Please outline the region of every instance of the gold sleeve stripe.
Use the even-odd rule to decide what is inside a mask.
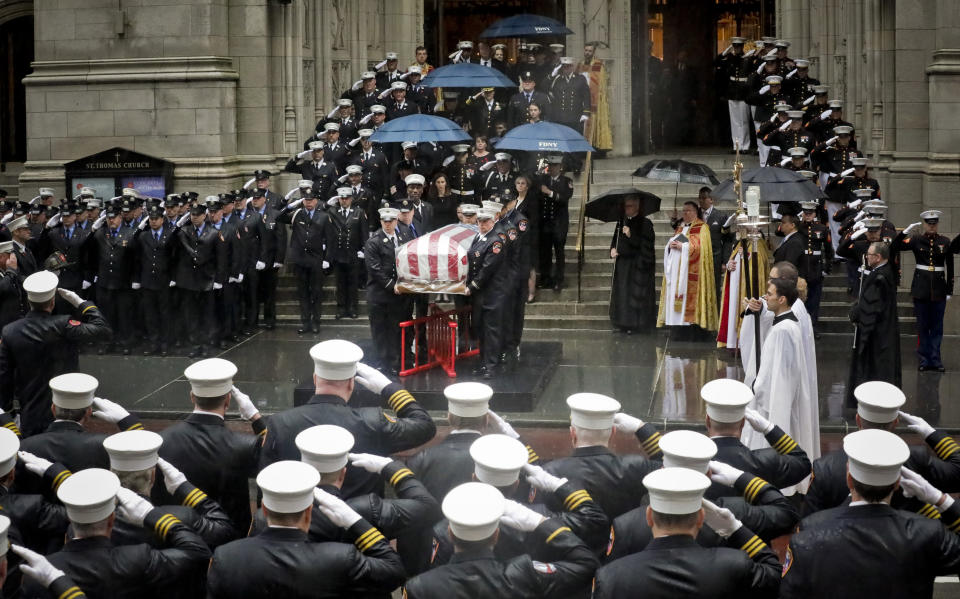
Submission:
[[[162,532],[164,524],[170,519],[174,516],[166,514],[159,518],[154,527],[156,534],[163,536]]]
[[[960,530],[960,518],[957,518],[953,523],[948,526],[948,529],[955,533],[959,530]]]
[[[547,537],[546,542],[549,543],[557,536],[562,532],[566,531],[567,532],[572,532],[570,528],[571,527],[563,526],[558,528],[552,533]]]
[[[267,434],[268,430],[268,429],[264,428],[260,433],[259,431],[258,436],[263,437],[265,438]]]
[[[184,505],[193,508],[200,504],[202,502],[207,499],[208,496],[201,490],[196,488],[186,496],[184,500]]]
[[[59,599],[72,599],[79,596],[83,595],[83,592],[76,586],[72,586],[59,595]]]
[[[931,504],[927,503],[920,508],[917,513],[929,519],[935,520],[940,518],[941,516],[938,510]]]
[[[387,403],[394,412],[397,412],[410,403],[415,401],[414,397],[405,389],[400,389],[392,394]]]
[[[944,446],[947,442],[952,440],[952,437],[946,436],[935,444],[933,448],[935,452],[939,454],[940,449]]]
[[[413,472],[408,468],[402,468],[393,474],[390,479],[389,482],[391,486],[396,486],[400,481],[409,476],[413,476]]]
[[[772,446],[779,454],[787,454],[794,450],[797,446],[797,444],[789,435],[785,434]]]
[[[766,481],[758,477],[754,477],[747,485],[744,492],[745,498],[751,503],[753,503],[762,489],[767,484]]]
[[[172,526],[181,522],[179,519],[174,516],[169,514],[166,514],[160,518],[155,526],[155,529],[158,535],[163,539],[165,539],[169,531]]]
[[[640,444],[644,450],[648,455],[653,454],[659,452],[659,441],[661,437],[660,432],[655,432],[649,437]]]
[[[142,423],[137,422],[126,429],[127,431],[132,430],[143,430],[144,427],[143,427]]]
[[[377,535],[371,538],[365,542],[362,546],[358,546],[358,548],[361,552],[365,552],[380,542],[385,542],[386,540],[383,535],[378,533]]]
[[[581,506],[584,502],[592,501],[592,498],[588,495],[582,496],[578,499],[571,505],[569,506],[568,511],[572,511]]]
[[[21,433],[15,422],[10,422],[3,425],[6,429],[7,428],[13,432],[18,436],[21,436]]]
[[[71,471],[65,469],[59,473],[55,476],[52,485],[55,492],[63,482],[72,475]]]
[[[380,541],[385,541],[385,537],[377,529],[373,527],[367,531],[355,540],[354,544],[361,552],[366,551]]]
[[[525,445],[528,453],[528,463],[533,463],[539,460],[539,457],[530,445]]]
[[[935,445],[934,450],[937,455],[941,460],[945,460],[953,454],[960,450],[960,446],[950,437],[945,437]]]
[[[355,544],[363,543],[368,537],[374,536],[380,532],[374,527],[372,527],[362,534],[356,539]]]
[[[584,501],[588,501],[592,499],[586,490],[581,489],[571,492],[564,500],[564,506],[565,510],[569,511],[573,509]]]
[[[95,309],[96,307],[95,305],[91,305],[86,308],[82,310],[81,314],[85,314],[88,311],[92,309]]]
[[[745,551],[751,559],[752,558],[767,545],[758,536],[754,535],[750,540],[741,547],[741,550]]]

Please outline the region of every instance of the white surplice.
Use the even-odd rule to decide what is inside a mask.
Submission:
[[[664,324],[670,326],[682,326],[691,324],[684,320],[685,309],[688,298],[687,291],[689,264],[690,245],[689,241],[682,243],[682,250],[674,250],[669,247],[670,242],[676,240],[682,235],[688,239],[690,225],[684,225],[681,232],[671,237],[664,249],[664,283],[666,287],[666,294],[664,300]],[[679,306],[679,310],[675,309],[675,300],[679,292],[683,298]]]

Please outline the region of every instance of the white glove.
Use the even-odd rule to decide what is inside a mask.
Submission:
[[[339,195],[331,197],[327,200],[326,204],[330,207],[334,207],[338,205],[339,201]]]
[[[239,282],[237,278],[232,276],[228,277],[228,284],[231,283],[237,283]]]
[[[833,146],[837,141],[839,136],[835,136],[830,138],[826,141],[826,146]]]
[[[449,165],[455,158],[457,157],[452,155],[445,158],[442,162],[442,166],[445,167]]]
[[[388,88],[381,92],[378,96],[379,99],[383,99],[387,97],[392,91],[392,88]]]
[[[351,147],[355,147],[361,140],[360,136],[349,141],[348,144]]]
[[[770,123],[774,123],[778,117],[778,114],[776,113],[772,115],[769,120]]]
[[[515,439],[519,439],[519,435],[511,425],[504,419],[493,411],[488,409],[488,421],[496,432],[500,433]]]
[[[142,231],[146,229],[149,223],[149,219],[150,218],[147,217],[143,218],[138,226],[138,230]]]
[[[832,109],[827,109],[821,113],[820,118],[822,120],[827,120],[832,114]]]
[[[173,280],[171,280],[169,284],[169,287],[174,288],[172,287],[176,287],[176,282]]]
[[[339,105],[337,105],[327,114],[327,118],[329,119],[333,119],[336,115],[340,109]]]
[[[119,404],[107,399],[95,397],[92,404],[93,410],[92,414],[94,417],[107,422],[115,424],[130,416],[129,412]]]
[[[348,457],[352,465],[362,469],[370,473],[380,474],[385,467],[393,461],[391,457],[385,457],[367,453],[349,453]]]
[[[20,566],[20,570],[29,577],[33,579],[45,588],[49,587],[54,581],[61,577],[65,576],[64,571],[58,569],[44,556],[29,549],[12,543],[9,548],[20,557],[24,561]]]
[[[489,161],[485,163],[478,169],[482,171],[487,171],[495,167],[496,163],[493,161]]]
[[[91,287],[92,284],[88,281],[87,280],[83,280],[81,286],[83,291]]]
[[[912,415],[902,411],[899,411],[899,417],[907,426],[907,430],[920,436],[925,439],[936,430],[926,422],[923,418]]]
[[[796,67],[795,69],[794,69],[787,73],[786,78],[788,79],[795,75],[797,71]]]
[[[187,214],[185,214],[180,218],[176,221],[176,227],[181,228],[186,225],[186,224],[189,220],[190,216],[188,212]]]
[[[773,430],[774,424],[761,415],[758,411],[750,408],[746,408],[745,413],[745,418],[754,430],[763,434],[766,434]]]
[[[580,119],[580,123],[588,122],[589,118],[587,115],[581,115]]]
[[[363,251],[358,251],[357,254],[357,258],[362,259],[365,257]]]
[[[232,386],[231,391],[231,398],[236,404],[241,416],[245,420],[250,420],[259,413],[259,411],[254,404],[248,395],[240,391],[236,386]]]
[[[900,484],[905,497],[915,497],[923,502],[935,505],[940,512],[942,512],[949,508],[953,503],[953,498],[936,488],[920,475],[906,467],[902,466]]]
[[[142,289],[141,288],[141,284],[136,282],[132,282],[134,283],[131,283],[131,289],[136,290]]]
[[[373,117],[373,112],[369,113],[365,116],[358,122],[363,125],[364,125],[369,122],[372,117]]]
[[[52,228],[56,226],[60,222],[61,218],[61,213],[57,213],[46,222],[45,228]]]
[[[95,231],[99,229],[103,224],[106,220],[106,214],[102,214],[99,218],[95,220],[91,227],[91,230]]]
[[[721,508],[707,499],[702,499],[702,506],[705,512],[705,523],[721,537],[726,539],[743,525],[733,514],[728,508]]]
[[[122,520],[141,527],[146,516],[154,507],[148,500],[141,497],[134,492],[122,486],[118,491],[117,496],[118,503],[116,511],[118,517]]]
[[[712,460],[709,463],[709,477],[714,482],[729,487],[733,487],[738,479],[743,473],[743,471],[725,463]]]
[[[769,91],[770,87],[770,85],[765,85],[760,88],[759,92],[760,96],[765,94]]]
[[[442,112],[444,108],[444,104],[442,100],[437,102],[436,102],[434,106],[434,112]]]
[[[815,101],[816,95],[811,95],[811,96],[805,99],[802,104],[805,106],[807,106]]]
[[[780,162],[780,166],[785,166],[789,163],[791,162],[792,158],[790,157],[785,157],[787,158],[783,158]]]
[[[183,483],[187,482],[187,478],[183,473],[170,463],[161,457],[159,457],[157,464],[163,475],[165,488],[170,495],[174,495],[176,491]]]
[[[391,383],[389,378],[377,370],[361,362],[357,363],[357,373],[355,377],[356,382],[365,388],[374,393],[379,395],[385,387]]]
[[[247,181],[246,181],[242,187],[244,189],[248,189],[257,181],[256,177],[252,177]],[[249,197],[248,199],[248,204],[249,202]]]
[[[614,413],[613,422],[616,430],[625,433],[634,434],[645,424],[642,420],[622,412]]]
[[[860,229],[855,231],[851,236],[851,240],[857,239],[862,236],[866,233],[866,229],[864,228],[865,229]]]
[[[57,292],[63,299],[69,303],[74,307],[79,307],[84,300],[76,293],[67,289],[58,288]]]
[[[255,270],[260,271],[264,270],[266,268],[266,264],[262,261],[258,260],[255,265]]]
[[[762,71],[764,66],[763,64],[760,64],[756,70],[755,72],[759,75]]]
[[[378,63],[375,65],[375,69],[379,71],[381,69],[385,67],[387,63],[387,60],[382,60],[382,61]]]
[[[778,128],[781,131],[785,131],[789,126],[791,122],[789,120],[784,123]]]
[[[14,212],[10,211],[0,219],[0,224],[6,224],[12,220],[14,216]]]
[[[303,199],[299,199],[287,205],[286,208],[289,210],[294,210],[303,204]]]
[[[533,510],[514,501],[509,499],[505,501],[504,512],[500,519],[501,523],[509,527],[525,532],[533,532],[546,518]]]
[[[245,274],[241,273],[237,275],[237,281],[238,283],[242,283],[244,279],[244,275]]]
[[[48,468],[52,466],[52,462],[26,451],[18,451],[17,453],[19,458],[23,463],[26,469],[30,472],[38,476],[42,477]]]
[[[539,466],[528,464],[524,464],[522,469],[526,477],[526,481],[535,488],[552,493],[556,491],[559,487],[568,482],[568,478],[560,478],[549,473]]]
[[[322,263],[322,269],[324,269],[325,270],[330,268],[330,264],[327,260],[323,260]]]
[[[356,91],[360,89],[363,83],[362,79],[354,82],[352,86],[351,85],[351,90]]]
[[[278,262],[274,262],[273,265],[273,269],[278,269],[282,268],[283,264]]]
[[[213,290],[222,290],[223,286],[222,283],[214,282],[213,285]]]
[[[725,56],[729,54],[729,53],[732,49],[732,45],[728,45],[721,54],[721,56]]]
[[[755,53],[756,49],[754,48],[745,53],[744,56],[745,58],[748,57],[752,56]]]
[[[342,528],[347,529],[360,520],[361,516],[355,511],[345,502],[341,499],[316,487],[314,490],[314,496],[319,509],[333,524]]]
[[[854,168],[848,168],[840,173],[840,177],[845,177],[853,173],[854,172]]]
[[[312,150],[308,149],[303,151],[302,151],[297,154],[296,157],[299,160],[301,160],[308,156],[312,153]]]
[[[862,222],[856,222],[853,227],[854,232],[855,231],[862,230],[866,228],[866,224]]]
[[[921,223],[919,222],[915,222],[906,227],[903,231],[904,235],[909,236],[912,232],[912,231],[921,227]]]

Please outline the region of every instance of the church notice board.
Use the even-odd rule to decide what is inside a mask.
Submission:
[[[123,148],[115,147],[65,164],[66,188],[70,197],[77,195],[83,187],[90,187],[95,190],[96,196],[104,200],[120,195],[123,188],[130,187],[135,188],[142,196],[164,198],[167,193],[172,193],[174,163]]]

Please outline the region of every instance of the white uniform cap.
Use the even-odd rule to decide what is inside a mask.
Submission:
[[[386,110],[385,106],[377,104],[370,106],[370,111],[373,113],[378,113],[383,114],[387,111]]]
[[[563,65],[571,65],[575,64],[575,61],[573,57],[565,56],[560,58],[560,63]]]
[[[864,157],[856,157],[851,159],[851,164],[856,167],[857,166],[867,166],[868,159]]]
[[[791,108],[789,104],[785,103],[778,103],[774,105],[774,109],[778,112],[787,112]]]
[[[483,209],[487,210],[496,214],[501,211],[503,207],[502,203],[491,200],[482,201],[482,205]]]
[[[361,74],[361,78],[364,79],[375,79],[377,74],[373,71],[366,71]]]
[[[460,205],[461,214],[462,213],[465,215],[476,215],[482,207],[474,204],[465,203]]]
[[[396,208],[384,207],[378,210],[380,220],[385,221],[390,221],[398,219],[399,212]]]
[[[864,218],[862,221],[867,229],[878,229],[882,227],[884,223],[885,218]]]
[[[456,154],[469,152],[470,148],[469,144],[454,144],[451,149]]]
[[[523,465],[527,463],[528,457],[528,452],[526,448],[520,441],[503,434],[491,434],[482,436],[472,443],[470,447],[470,455],[475,464],[474,474],[478,481],[498,487],[508,486],[517,481]]]
[[[417,174],[411,174],[404,178],[405,184],[409,185],[413,184],[424,185],[425,183],[425,179],[423,175]]]
[[[938,210],[929,210],[922,212],[920,216],[924,220],[938,220],[942,216],[942,212]]]
[[[308,143],[308,148],[312,151],[321,150],[325,149],[324,143],[320,141],[312,141]]]
[[[397,60],[398,56],[396,52],[387,52],[386,55],[386,59],[389,60]]]
[[[91,405],[98,386],[98,381],[95,377],[82,373],[67,373],[51,378],[49,384],[52,394],[52,401],[55,406],[66,409],[85,409]]]
[[[510,154],[503,152],[497,152],[499,153],[495,153],[495,160],[498,161],[510,161],[512,158]]]
[[[236,365],[227,360],[219,358],[211,358],[196,362],[187,367],[184,371],[184,377],[190,381],[192,394],[197,397],[219,397],[231,391],[233,384],[233,378],[238,372]]]
[[[348,98],[338,99],[338,106],[342,108],[345,107],[351,107],[353,104],[352,100]]]
[[[776,84],[778,85],[782,83],[782,77],[778,75],[769,75],[764,80],[766,84],[772,85]]]
[[[391,84],[391,90],[406,90],[407,86],[406,82],[402,81],[393,81]]]
[[[310,356],[314,363],[314,372],[320,379],[335,381],[346,380],[355,377],[357,363],[363,359],[363,352],[359,346],[346,340],[335,339],[321,342],[310,348]]]
[[[325,474],[337,472],[346,466],[348,461],[348,454],[353,448],[355,441],[354,436],[347,430],[339,426],[331,425],[316,425],[302,431],[295,437],[295,443],[301,454],[301,461],[312,466],[321,474]]]
[[[482,208],[476,211],[477,218],[480,220],[490,220],[496,218],[497,214],[496,212],[491,211],[487,209]]]
[[[564,50],[565,46],[564,44],[557,43],[553,43],[548,46],[553,50],[557,52],[561,52]]]
[[[870,429],[853,432],[843,438],[843,449],[847,456],[849,473],[853,479],[863,484],[875,486],[891,485],[899,481],[902,465],[910,458],[910,451],[905,441],[895,434],[881,429]]]
[[[849,135],[853,132],[853,127],[845,125],[840,125],[842,126],[837,126],[833,128],[833,132],[837,135]]]
[[[412,65],[407,68],[407,72],[410,74],[416,74],[421,75],[422,73],[422,68],[418,65]]]
[[[100,198],[91,197],[86,200],[87,208],[98,208],[101,206],[101,202]]]
[[[362,174],[364,168],[360,165],[350,165],[346,167],[346,174]]]
[[[621,410],[621,404],[615,399],[605,395],[594,393],[577,393],[567,397],[566,402],[570,410],[571,424],[579,428],[595,430],[603,430],[612,428],[614,415]]]
[[[800,119],[804,116],[804,112],[800,110],[789,110],[788,109],[787,114],[791,119]]]
[[[10,525],[10,520],[8,517],[0,515],[0,555],[6,555],[9,546],[8,537],[8,533]]]
[[[367,128],[363,129],[359,129],[357,133],[359,137],[363,138],[372,136],[374,132],[373,129]]]
[[[155,467],[158,459],[158,451],[163,442],[163,438],[155,432],[144,430],[128,430],[111,435],[103,440],[103,446],[109,455],[111,469],[115,471],[128,472],[135,472]]]
[[[808,68],[810,64],[809,60],[805,59],[796,59],[794,62],[796,67],[799,68]]]
[[[645,476],[642,482],[649,492],[650,509],[661,514],[687,515],[697,512],[702,506],[703,494],[711,484],[710,480],[705,474],[684,468],[664,467]]]
[[[706,412],[712,421],[723,423],[735,423],[743,419],[747,405],[752,401],[754,395],[749,386],[735,379],[715,379],[705,384],[701,389],[700,395],[706,404]]]
[[[458,49],[472,49],[473,47],[473,42],[471,41],[461,41],[457,44]]]
[[[868,381],[857,386],[854,391],[854,395],[858,402],[857,413],[861,419],[874,423],[881,424],[890,423],[898,417],[899,410],[905,403],[906,399],[904,393],[896,386],[884,381]]]
[[[102,521],[109,517],[114,511],[117,493],[121,486],[119,479],[116,474],[105,469],[97,468],[89,468],[76,473],[64,480],[57,490],[57,497],[65,505],[68,518],[73,522],[80,524],[90,524]]]
[[[871,199],[863,203],[863,211],[870,215],[885,215],[888,206],[881,201],[883,200]]]
[[[825,94],[829,91],[829,86],[825,85],[815,85],[811,87],[815,94]]]
[[[42,187],[44,188],[39,188],[39,195],[43,197],[55,196],[55,191],[51,188]]]
[[[6,476],[15,466],[17,459],[17,453],[20,448],[20,441],[16,434],[9,429],[0,427],[0,476]]]
[[[259,472],[256,481],[263,494],[262,503],[270,511],[286,514],[302,512],[313,504],[314,498],[313,490],[320,481],[320,474],[314,467],[304,462],[286,460],[271,464]]]
[[[803,211],[814,211],[819,207],[819,202],[815,200],[811,201],[803,201],[799,203]]]
[[[871,188],[866,188],[862,189],[857,189],[853,190],[854,195],[859,199],[864,200],[868,200],[873,197],[875,191]],[[874,202],[880,202],[878,199]],[[875,200],[871,200],[872,203]]]
[[[492,397],[493,391],[491,387],[485,384],[474,382],[462,382],[449,385],[443,390],[447,401],[449,413],[461,417],[475,417],[482,416],[489,411],[489,402]]]
[[[352,188],[348,187],[337,187],[337,193],[338,197],[343,198],[352,197],[353,192]]]
[[[57,275],[49,271],[44,270],[29,275],[24,281],[22,285],[27,294],[28,301],[35,302],[46,302],[53,298],[56,292],[58,281]]]
[[[746,38],[742,37],[738,37],[736,36],[730,38],[730,44],[743,44],[746,42]]]
[[[401,148],[404,149],[417,148],[418,145],[417,142],[409,141],[405,141],[401,143]]]
[[[689,469],[702,473],[708,471],[709,461],[715,457],[717,450],[715,442],[708,437],[698,432],[687,430],[676,430],[662,435],[659,441],[659,446],[663,454],[663,466],[671,468],[676,467]]]
[[[807,153],[807,149],[803,147],[793,147],[788,149],[788,154],[792,157],[805,157]]]
[[[127,187],[129,188],[123,188],[121,196],[125,197],[139,198],[139,193],[136,189]]]
[[[789,41],[783,40],[775,40],[774,45],[779,48],[787,48],[791,45]]]
[[[29,225],[27,216],[23,215],[10,221],[7,226],[7,229],[12,232],[18,229],[28,227]]]
[[[0,253],[12,253],[14,249],[14,245],[13,241],[5,241],[0,243]]]
[[[562,156],[558,154],[552,154],[547,156],[546,160],[547,164],[562,164],[563,160]]]
[[[302,179],[298,181],[298,187],[301,188],[312,188],[313,184],[313,180]]]
[[[80,195],[83,196],[95,196],[95,191],[91,188],[87,187],[83,187],[81,190]]]
[[[842,109],[844,103],[840,100],[829,100],[828,102],[828,106],[834,111]]]
[[[480,541],[488,538],[496,532],[505,509],[505,500],[501,492],[491,485],[475,482],[469,482],[457,486],[447,493],[442,502],[442,511],[449,523],[451,532],[456,538],[466,541]]]

